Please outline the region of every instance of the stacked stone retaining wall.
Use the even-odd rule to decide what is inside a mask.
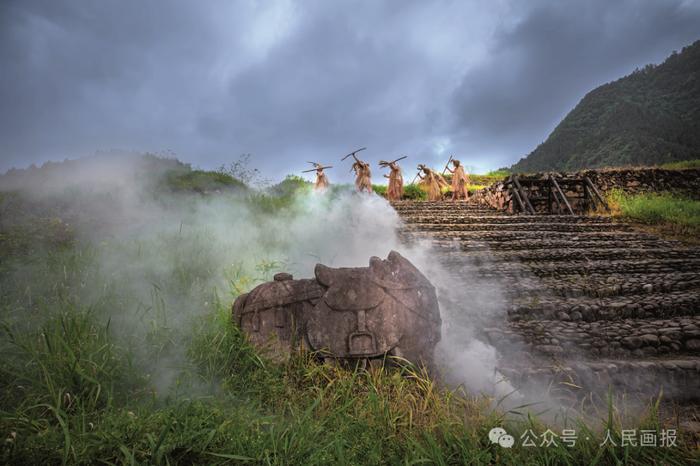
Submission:
[[[627,193],[635,194],[647,192],[668,192],[700,200],[700,169],[671,170],[656,168],[632,168],[625,169],[584,170],[570,173],[542,173],[519,175],[521,180],[546,180],[550,175],[554,175],[562,186],[574,209],[580,211],[583,207],[581,197],[583,193],[583,186],[568,186],[567,180],[574,180],[588,177],[603,194],[615,189],[619,189]],[[513,211],[513,201],[506,185],[507,177],[473,194],[473,199],[478,203],[502,210]],[[549,211],[549,207],[546,201],[533,202],[535,210],[542,212]],[[531,195],[536,198],[541,194],[538,186],[533,185]]]

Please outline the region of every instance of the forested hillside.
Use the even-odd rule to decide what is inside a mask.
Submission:
[[[674,53],[658,66],[649,65],[623,78],[599,87],[588,93],[562,121],[544,142],[512,167],[513,171],[526,172],[545,170],[569,170],[629,165],[651,165],[700,158],[700,40],[678,52]]]

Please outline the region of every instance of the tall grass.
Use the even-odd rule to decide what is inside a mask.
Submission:
[[[627,194],[620,190],[613,190],[607,196],[612,209],[618,215],[631,220],[668,229],[677,234],[692,236],[700,235],[700,201],[686,198],[667,193],[657,193]]]
[[[518,439],[530,431],[539,436],[549,427],[534,418],[526,417],[520,422],[505,421],[503,416],[489,408],[488,400],[439,387],[425,372],[409,366],[388,372],[380,368],[349,370],[318,364],[307,354],[297,355],[284,364],[275,364],[260,358],[228,320],[228,309],[221,305],[201,322],[189,347],[193,373],[180,376],[191,387],[179,396],[157,397],[147,391],[148,384],[128,366],[128,349],[109,342],[107,325],[97,326],[89,314],[79,313],[66,320],[58,319],[45,326],[41,335],[10,336],[24,361],[32,361],[33,370],[16,372],[3,387],[1,430],[8,436],[1,449],[4,464],[223,464],[234,463],[295,464],[589,464],[687,464],[693,453],[684,449],[602,446],[601,430],[576,421],[578,440],[573,448],[560,443],[551,446],[502,448],[489,442],[488,431],[495,426],[503,426]],[[619,446],[622,424],[611,404],[601,426],[612,431],[613,438]],[[650,418],[639,424],[639,428],[661,429],[657,420]],[[16,394],[11,400],[4,397],[14,388]]]
[[[347,370],[316,363],[313,355],[301,353],[282,363],[274,363],[256,352],[230,320],[231,299],[271,276],[279,264],[262,260],[255,266],[240,263],[221,268],[205,228],[187,228],[146,238],[105,238],[100,241],[46,241],[47,231],[20,227],[4,233],[14,245],[13,234],[35,238],[5,257],[0,279],[0,464],[18,464],[393,464],[686,464],[696,454],[679,440],[680,448],[600,447],[602,426],[612,428],[618,437],[621,426],[612,406],[600,425],[579,424],[580,442],[574,447],[559,446],[505,449],[488,441],[488,430],[502,425],[518,439],[528,428],[540,433],[548,427],[538,419],[506,420],[505,414],[493,409],[490,399],[441,386],[426,371],[404,364],[398,369]],[[279,200],[249,197],[250,204],[265,209],[282,208]],[[121,260],[119,268],[104,268],[104,257]],[[661,428],[653,417],[646,425]],[[47,246],[34,249],[35,240]]]

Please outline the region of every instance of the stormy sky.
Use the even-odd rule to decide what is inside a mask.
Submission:
[[[334,164],[330,179],[348,179],[349,162],[341,165],[338,157],[357,147],[367,146],[364,156],[371,161],[408,154],[410,170],[419,161],[441,166],[452,153],[478,172],[510,165],[536,147],[586,92],[648,63],[659,63],[673,51],[700,39],[700,0],[474,1],[209,0],[205,1],[105,0],[98,1],[2,0],[0,4],[0,171],[113,149],[175,154],[179,159],[204,168],[215,168],[249,152],[254,165],[270,179],[306,169],[306,159]]]

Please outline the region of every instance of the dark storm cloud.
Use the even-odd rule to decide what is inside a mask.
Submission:
[[[494,153],[500,165],[510,164],[534,149],[587,92],[602,84],[619,78],[648,63],[659,63],[673,51],[700,38],[700,4],[695,2],[611,1],[604,0],[587,2],[538,2],[511,26],[504,27],[497,35],[486,62],[466,72],[462,82],[455,92],[453,103],[455,118],[452,126],[456,139],[465,141],[460,145],[474,147],[474,152],[482,151]]]
[[[375,6],[363,15],[353,16],[348,6],[342,9],[328,1],[324,6],[319,5],[312,15],[301,18],[302,25],[283,44],[270,50],[265,60],[256,63],[231,79],[228,85],[228,96],[204,114],[198,122],[201,134],[233,144],[238,143],[266,154],[316,157],[327,161],[357,146],[370,145],[375,158],[392,156],[401,148],[413,152],[420,148],[428,126],[428,113],[439,105],[427,92],[432,82],[447,81],[438,75],[439,70],[430,68],[431,57],[425,57],[421,50],[406,46],[404,33],[408,33],[411,22],[399,15]]]
[[[437,162],[453,151],[481,170],[512,163],[546,137],[555,124],[589,89],[663,57],[698,38],[700,12],[697,2],[553,2],[522,5],[518,2],[414,2],[238,1],[234,2],[8,1],[0,3],[0,170],[112,148],[155,151],[171,150],[185,160],[211,169],[243,153],[253,153],[255,164],[273,178],[301,168],[308,158],[338,163],[337,156],[357,146],[368,146],[367,156],[372,160],[409,153],[412,166],[419,158]],[[335,178],[347,176],[345,168],[334,171]]]

